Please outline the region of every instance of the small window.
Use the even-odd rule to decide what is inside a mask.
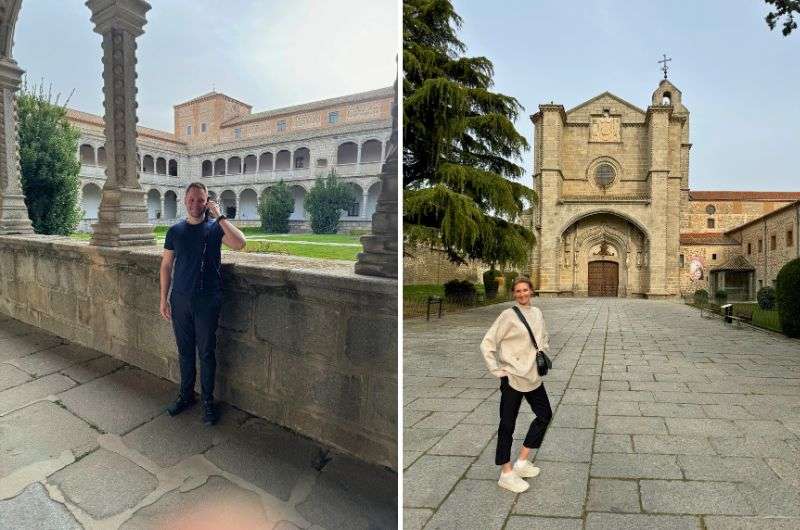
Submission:
[[[708,218],[707,221],[707,228],[714,229],[715,227],[715,219],[713,218]]]
[[[235,127],[234,132],[235,139],[241,139],[241,128],[236,128]]]
[[[318,158],[316,162],[317,167],[326,167],[327,165],[327,159],[325,158]]]
[[[679,267],[683,268],[684,266],[684,254],[680,254],[679,257]]]
[[[793,231],[789,229],[786,233],[786,247],[792,247],[793,245]]]
[[[207,123],[201,123],[201,132],[205,133],[206,131],[207,133]]]
[[[776,250],[777,246],[776,235],[772,234],[774,235],[770,235],[770,250],[772,251]]]
[[[598,186],[605,189],[609,187],[613,182],[615,177],[615,173],[614,169],[611,165],[606,163],[601,163],[595,171],[595,179]]]
[[[338,122],[339,113],[335,111],[334,112],[330,112],[328,116],[328,121],[330,124],[334,124]]]
[[[286,121],[284,120],[282,120],[277,122],[277,131],[280,132],[285,131],[286,129]]]
[[[716,253],[712,253],[712,260],[716,260],[717,259],[717,255]]]
[[[758,239],[758,252],[761,253],[763,252],[763,241],[762,239]]]
[[[708,215],[713,215],[716,213],[716,209],[714,205],[712,204],[708,204],[705,210]]]
[[[752,254],[752,243],[748,242],[747,245],[747,254],[750,255]]]
[[[187,136],[191,136],[192,134],[192,127],[193,126],[189,125],[186,130],[187,132],[186,131]]]

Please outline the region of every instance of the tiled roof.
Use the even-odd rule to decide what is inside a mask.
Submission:
[[[800,192],[751,191],[689,191],[689,199],[697,201],[733,201],[740,200],[763,201],[792,201],[800,199]]]
[[[722,233],[696,232],[680,233],[680,244],[685,245],[736,245],[740,244],[738,241]]]
[[[185,144],[185,142],[179,141],[173,133],[163,131],[145,127],[137,126],[137,133],[142,136],[178,144]],[[97,115],[67,108],[67,118],[72,120],[102,127],[105,125],[103,117]]]
[[[178,107],[208,99],[218,96],[220,96],[236,103],[247,107],[252,109],[252,105],[246,103],[231,97],[219,92],[213,91],[207,93],[176,105],[174,107]]]
[[[790,209],[800,208],[800,200],[791,202],[779,207],[774,210],[763,215],[731,229],[725,231],[726,234],[730,234],[741,230],[754,224],[765,222],[769,217],[780,214]]]
[[[712,271],[755,271],[754,267],[749,263],[745,257],[740,255],[737,255],[729,259],[725,264],[709,269]]]

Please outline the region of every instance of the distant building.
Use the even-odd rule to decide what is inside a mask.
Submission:
[[[183,190],[190,181],[204,182],[227,216],[242,224],[258,224],[257,201],[266,189],[283,179],[292,192],[296,204],[289,223],[294,232],[310,229],[302,201],[318,176],[325,175],[332,169],[354,190],[355,200],[342,217],[341,227],[345,230],[353,228],[369,229],[381,187],[380,172],[391,130],[392,86],[381,89],[289,107],[254,113],[251,106],[221,93],[213,92],[174,106],[174,133],[138,127],[138,156],[140,168],[140,183],[146,194],[150,221],[157,224],[169,224],[184,216]],[[67,119],[81,130],[80,151],[81,206],[86,213],[81,229],[88,229],[96,219],[105,178],[104,119],[100,116],[69,109]]]

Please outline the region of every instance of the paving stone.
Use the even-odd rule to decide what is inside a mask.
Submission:
[[[451,429],[457,425],[464,419],[467,414],[462,412],[432,412],[425,419],[415,424],[414,427],[418,429]]]
[[[572,404],[595,405],[598,399],[598,392],[595,390],[567,389],[563,395],[562,402],[566,404]]]
[[[38,482],[30,485],[14,498],[7,500],[0,500],[0,520],[2,527],[7,529],[66,530],[82,530],[82,527],[64,505],[50,499],[44,486]]]
[[[426,528],[434,529],[441,528],[457,528],[461,529],[472,528],[489,530],[502,528],[515,496],[497,485],[495,481],[479,480],[461,480],[456,486],[427,524]]]
[[[800,526],[800,518],[787,518],[753,517],[710,516],[704,517],[705,527],[708,530],[797,530]]]
[[[612,391],[600,390],[600,401],[615,401],[638,402],[653,402],[654,400],[653,393],[649,391]]]
[[[397,475],[389,470],[369,465],[344,455],[337,455],[323,468],[307,499],[296,507],[297,511],[310,522],[326,528],[357,529],[392,528],[397,526]]]
[[[59,371],[70,366],[84,362],[101,356],[102,353],[71,343],[51,347],[43,351],[31,354],[11,361],[14,365],[36,377],[38,377]]]
[[[403,415],[403,424],[405,428],[410,427],[414,425],[424,418],[430,415],[431,413],[427,411],[423,411],[411,410],[404,408]]]
[[[684,471],[685,477],[690,480],[711,480],[735,482],[740,481],[767,480],[773,480],[777,478],[768,465],[762,459],[729,457],[678,455],[678,463]]]
[[[0,414],[6,413],[29,403],[66,390],[75,386],[75,382],[64,376],[59,374],[53,374],[37,379],[28,382],[0,392]]]
[[[642,480],[640,486],[642,505],[645,511],[661,513],[692,514],[731,514],[752,515],[754,512],[743,493],[738,489],[736,484],[724,482],[705,482]]]
[[[59,396],[62,403],[77,415],[108,433],[123,434],[162,413],[177,393],[176,385],[135,368],[126,368],[106,376],[86,383],[64,393]]]
[[[436,444],[450,429],[424,429],[416,428],[405,429],[403,444],[404,449],[425,452]]]
[[[42,332],[39,330],[27,334],[0,339],[0,362],[18,358],[62,344],[66,341],[48,333]]]
[[[667,434],[667,428],[662,418],[642,417],[608,416],[598,416],[597,423],[597,433],[620,434]]]
[[[741,436],[744,432],[735,425],[732,420],[713,419],[673,418],[665,418],[669,434],[678,436],[725,437]]]
[[[430,509],[412,508],[403,508],[403,530],[422,530],[425,524],[430,518],[434,511]]]
[[[569,428],[549,427],[547,431],[541,447],[538,453],[538,457],[550,461],[587,462],[591,461],[592,448],[594,433],[594,429],[579,429]]]
[[[529,530],[533,529],[540,530],[582,530],[582,520],[573,518],[554,518],[527,516],[512,515],[509,519],[505,527],[506,530]]]
[[[407,406],[412,410],[442,411],[457,412],[470,412],[483,402],[481,399],[445,399],[419,398]]]
[[[219,476],[210,476],[206,482],[199,487],[185,492],[177,490],[167,493],[154,503],[138,510],[133,516],[120,526],[120,530],[140,530],[156,528],[246,528],[254,530],[266,530],[272,527],[266,516],[259,497],[253,492],[246,490]]]
[[[33,463],[59,457],[63,451],[71,450],[76,459],[96,448],[98,433],[85,423],[54,403],[48,402],[39,402],[16,411],[0,418],[0,437],[2,449],[0,453],[0,478],[12,472]]]
[[[675,456],[667,455],[635,454],[609,453],[598,453],[593,456],[590,474],[594,477],[617,478],[628,478],[632,479],[645,478],[681,479],[684,478]]]
[[[483,399],[487,398],[498,390],[495,388],[466,388],[463,392],[459,393],[457,397],[462,398],[478,398]]]
[[[540,515],[572,517],[582,517],[588,479],[588,464],[577,463],[536,461],[542,471],[539,476],[528,480],[530,487],[526,493],[518,497],[517,502],[512,510],[514,514]]]
[[[437,508],[441,503],[472,462],[473,458],[457,456],[442,456],[424,455],[404,472],[404,494],[403,507],[420,507]]]
[[[756,418],[743,407],[739,405],[729,404],[707,405],[702,405],[702,407],[708,417],[712,418],[733,419],[741,419]]]
[[[565,403],[559,406],[555,413],[552,421],[549,427],[594,428],[595,424],[597,406],[574,405]]]
[[[597,453],[632,453],[633,451],[631,436],[626,434],[622,435],[612,434],[605,434],[597,433],[595,436],[593,451]]]
[[[777,480],[742,483],[738,488],[743,492],[749,503],[755,509],[755,514],[767,516],[782,517],[800,517],[800,491],[788,485],[782,481]]]
[[[688,516],[679,516],[632,514],[588,513],[586,521],[586,530],[700,530],[701,526],[699,518]]]
[[[641,511],[640,509],[638,485],[635,481],[604,479],[591,479],[589,485],[589,493],[587,507],[587,511],[594,511],[636,513]]]
[[[101,448],[50,476],[48,481],[58,486],[69,501],[77,505],[96,519],[103,519],[134,507],[147,495],[156,489],[158,482],[157,478],[134,463],[119,455]]]
[[[9,364],[0,364],[0,391],[16,386],[31,380],[32,378],[29,374]]]
[[[431,387],[417,386],[415,387],[409,387],[405,393],[405,395],[409,397],[426,398],[453,398],[465,390],[461,388],[451,387]]]
[[[206,458],[220,468],[243,478],[274,496],[286,501],[296,483],[303,474],[311,471],[314,463],[319,460],[322,451],[320,447],[309,440],[301,438],[290,431],[258,418],[254,418],[248,421],[227,439],[204,454]]]
[[[122,361],[107,355],[78,365],[70,366],[60,372],[79,383],[84,383],[108,374],[127,364]]]
[[[767,463],[776,475],[789,485],[800,490],[800,464],[797,463],[775,458],[767,458]]]
[[[636,453],[671,454],[694,455],[717,455],[707,438],[693,437],[685,437],[666,435],[633,435],[634,449]]]
[[[602,416],[643,416],[639,408],[639,403],[635,402],[613,401],[603,400],[601,399],[598,403],[598,414]]]
[[[411,451],[403,450],[403,467],[404,469],[408,467],[417,459],[423,454],[421,451]]]
[[[786,439],[795,439],[794,433],[787,429],[779,421],[757,420],[733,420],[735,427],[741,433],[773,438]],[[798,395],[800,395],[800,388],[798,388]]]
[[[493,426],[465,425],[458,425],[441,438],[435,445],[428,450],[429,454],[474,456],[478,456],[498,429]]]
[[[693,404],[657,403],[639,403],[639,409],[643,416],[675,417],[678,418],[705,418],[706,414],[702,406]]]

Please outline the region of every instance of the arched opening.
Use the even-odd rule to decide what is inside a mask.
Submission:
[[[93,183],[87,183],[82,189],[81,207],[84,211],[84,220],[96,220],[98,217],[98,213],[101,197],[101,191],[100,187]]]
[[[154,169],[155,165],[154,162],[154,158],[150,155],[145,155],[143,158],[143,171],[146,173],[154,173]]]
[[[290,220],[301,220],[305,219],[305,213],[303,203],[306,193],[305,189],[300,186],[295,185],[290,188],[291,193],[294,201],[294,210],[290,216]]]
[[[355,218],[356,217],[360,217],[363,211],[363,189],[357,184],[349,182],[345,184],[352,190],[352,201],[349,207],[345,211],[345,217]]]
[[[80,158],[81,164],[86,165],[94,165],[96,164],[94,148],[88,144],[81,145],[79,150],[80,154]]]
[[[381,149],[382,145],[380,141],[372,139],[373,140],[368,140],[362,144],[361,157],[361,163],[377,162],[381,162]]]
[[[290,169],[291,160],[291,155],[290,151],[286,150],[282,150],[277,153],[275,164],[275,170],[286,170]]]
[[[209,160],[205,160],[202,162],[201,169],[201,176],[204,177],[211,177],[213,173],[213,166],[211,161]]]
[[[227,173],[230,174],[239,174],[242,172],[241,163],[241,158],[237,156],[232,156],[234,157],[229,158],[228,162]]]
[[[178,175],[178,164],[176,160],[174,159],[170,159],[168,165],[168,175],[177,177]]]
[[[663,93],[662,98],[662,105],[670,105],[672,104],[671,97],[672,97],[670,92],[668,91],[667,91]]]
[[[245,220],[258,219],[257,204],[258,198],[255,190],[249,188],[242,191],[240,195],[239,208],[239,218]]]
[[[162,218],[161,203],[161,196],[159,191],[155,189],[148,190],[147,199],[148,218],[152,223]]]
[[[229,218],[232,219],[236,218],[237,213],[236,202],[236,197],[235,193],[231,190],[224,190],[220,196],[220,207],[224,215]]]
[[[225,175],[226,173],[226,164],[224,159],[220,158],[215,161],[214,166],[214,175]]]
[[[368,190],[367,202],[366,209],[366,216],[370,218],[376,212],[378,200],[382,187],[381,181],[377,181],[370,186]]]
[[[310,153],[309,149],[305,147],[301,147],[294,151],[294,169],[302,169],[310,167]]]
[[[256,173],[257,169],[257,158],[253,155],[247,155],[244,159],[244,164],[243,173],[247,174],[251,174]]]
[[[167,164],[166,159],[162,157],[158,157],[156,160],[156,173],[160,175],[166,175],[167,173]]]
[[[352,142],[346,142],[338,146],[337,153],[337,165],[349,164],[353,164],[357,162],[357,154],[358,148],[356,143]]]
[[[273,171],[273,154],[270,152],[265,152],[260,155],[259,162],[259,166],[258,168],[260,172]]]
[[[103,146],[99,146],[97,150],[97,164],[102,167],[106,167],[106,154],[105,149]]]
[[[171,190],[167,190],[164,195],[164,219],[169,220],[173,220],[177,218],[177,194]]]

